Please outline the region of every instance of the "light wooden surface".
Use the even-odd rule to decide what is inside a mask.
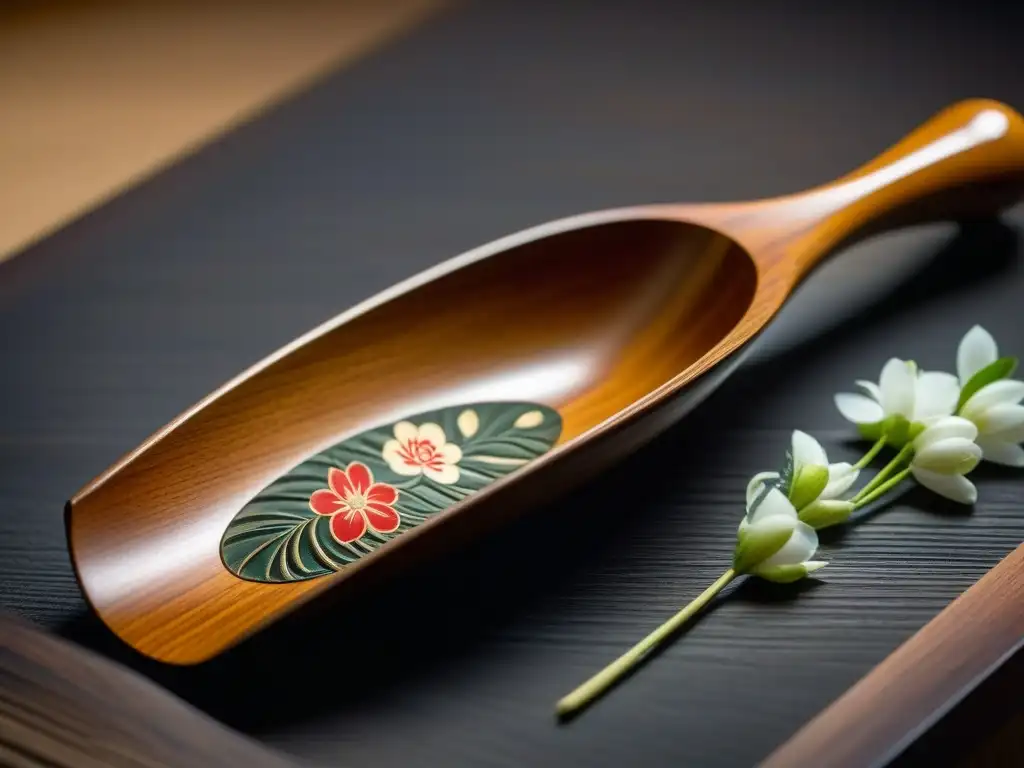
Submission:
[[[441,0],[296,0],[292,2],[245,2],[238,0],[125,2],[105,1],[23,3],[0,11],[0,202],[0,260],[7,258],[79,215],[310,82],[324,72],[358,58],[421,21],[447,3]]]

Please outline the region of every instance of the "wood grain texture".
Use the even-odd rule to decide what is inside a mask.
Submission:
[[[86,597],[112,631],[141,652],[168,663],[195,663],[208,659],[331,586],[404,568],[403,559],[451,549],[443,539],[492,526],[529,506],[532,486],[568,491],[672,424],[672,399],[746,345],[776,313],[798,282],[834,246],[894,213],[951,192],[959,195],[928,213],[940,218],[978,211],[980,201],[998,213],[984,189],[1000,187],[1002,207],[1024,195],[1024,117],[996,101],[972,100],[949,107],[872,163],[843,179],[803,194],[752,203],[623,209],[564,219],[491,243],[368,300],[304,335],[206,397],[80,491],[68,504],[66,522],[71,554]],[[525,400],[543,404],[561,414],[562,428],[554,449],[323,578],[271,585],[239,579],[221,561],[220,541],[229,522],[256,493],[312,455],[357,433],[436,407],[458,407],[478,401]],[[252,424],[275,425],[254,435]]]
[[[915,736],[925,731],[932,721],[1000,665],[1024,643],[1024,545],[1020,546],[902,646],[762,763],[764,768],[804,765],[845,767],[882,765],[898,755]]]
[[[7,258],[61,226],[284,99],[324,73],[354,61],[446,6],[441,0],[258,0],[149,0],[143,3],[121,0],[61,1],[7,5],[0,9],[0,103],[4,103],[4,118],[0,123],[0,210],[0,259]]]
[[[0,764],[17,768],[151,768],[181,766],[284,768],[295,763],[253,741],[237,735],[145,679],[104,658],[44,632],[23,621],[0,614]]]
[[[249,364],[347,306],[476,243],[561,215],[646,200],[743,200],[775,195],[836,177],[964,94],[989,94],[1020,105],[1018,24],[978,9],[930,5],[924,34],[919,13],[892,3],[811,8],[803,4],[733,2],[683,8],[642,0],[632,3],[478,3],[431,25],[229,136],[3,266],[0,333],[10,375],[0,378],[0,596],[7,607],[136,668],[238,730],[319,764],[360,766],[689,765],[711,768],[754,765],[929,621],[1024,539],[1018,473],[979,468],[980,503],[967,511],[912,492],[881,514],[826,539],[821,580],[793,591],[742,586],[622,687],[569,727],[557,728],[550,715],[554,700],[668,616],[717,576],[732,547],[746,477],[778,462],[793,426],[815,433],[837,460],[860,455],[829,396],[878,371],[888,354],[914,355],[925,367],[950,369],[958,338],[975,321],[987,325],[1007,351],[1024,349],[1018,310],[1022,286],[1021,217],[913,229],[863,242],[817,269],[770,328],[800,329],[763,347],[686,422],[581,489],[387,587],[281,622],[211,662],[183,669],[151,664],[111,637],[86,609],[71,571],[61,523],[62,500],[176,414]]]
[[[906,745],[896,758],[888,763],[888,768],[911,768],[918,765],[948,764],[966,768],[992,768],[1019,763],[1024,755],[1024,704],[1019,694],[1024,681],[1024,647],[1007,659],[954,706],[933,721],[929,728]]]

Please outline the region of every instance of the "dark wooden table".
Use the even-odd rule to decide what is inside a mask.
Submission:
[[[606,206],[674,200],[730,200],[782,194],[828,180],[865,161],[950,101],[985,95],[1024,108],[1019,43],[1024,13],[994,4],[860,3],[835,6],[779,3],[480,2],[461,6],[179,164],[0,267],[0,330],[5,366],[0,388],[0,605],[142,672],[232,727],[313,762],[352,766],[753,765],[871,669],[1024,540],[1024,474],[987,468],[977,470],[981,501],[968,511],[913,492],[885,512],[824,540],[828,566],[819,582],[784,588],[747,584],[607,699],[566,728],[553,723],[552,702],[676,610],[720,573],[729,556],[747,477],[776,464],[794,427],[814,432],[838,459],[859,453],[830,398],[858,378],[874,378],[889,355],[912,357],[926,368],[952,368],[958,339],[976,321],[991,329],[1006,352],[1024,354],[1022,213],[963,226],[936,225],[878,238],[839,255],[814,277],[745,366],[692,417],[594,484],[401,583],[382,587],[340,611],[285,625],[196,669],[160,667],[119,645],[87,611],[73,577],[64,540],[61,505],[78,487],[206,392],[303,331],[389,284],[475,245],[547,219]]]

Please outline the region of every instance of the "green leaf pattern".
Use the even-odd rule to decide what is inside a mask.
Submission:
[[[385,457],[385,445],[396,438],[396,422],[355,435],[302,462],[258,493],[230,522],[221,540],[221,554],[224,564],[233,574],[248,580],[272,583],[300,581],[332,574],[500,478],[510,474],[551,449],[561,434],[562,420],[557,410],[527,401],[471,404],[425,412],[400,420],[414,425],[437,424],[447,440],[461,451],[455,482],[440,482],[428,472],[412,475],[397,473]],[[331,532],[331,517],[314,512],[309,503],[313,492],[327,488],[330,468],[345,470],[352,462],[360,462],[370,469],[375,483],[386,483],[399,491],[393,506],[401,518],[397,531],[385,534],[368,528],[361,538],[345,544]]]

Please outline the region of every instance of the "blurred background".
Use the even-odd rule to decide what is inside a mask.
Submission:
[[[0,6],[0,192],[0,257],[8,256],[230,128],[250,118],[331,70],[368,53],[445,5],[445,0],[255,0],[181,0],[5,0]]]

